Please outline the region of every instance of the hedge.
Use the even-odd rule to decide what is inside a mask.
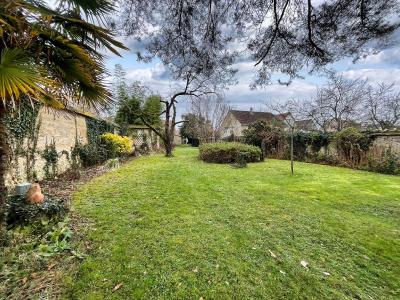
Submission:
[[[234,142],[225,142],[221,143],[208,143],[200,145],[199,150],[200,154],[199,155],[200,159],[206,162],[213,163],[232,163],[237,161],[240,153],[247,153],[246,158],[247,162],[257,162],[261,160],[261,149],[255,146]]]

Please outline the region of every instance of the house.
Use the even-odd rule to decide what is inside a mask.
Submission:
[[[221,127],[222,131],[221,138],[227,138],[231,136],[240,137],[243,135],[243,130],[247,129],[249,125],[258,121],[265,121],[270,123],[274,123],[274,122],[282,124],[285,119],[290,113],[279,114],[275,114],[268,112],[256,112],[251,109],[248,111],[234,110],[230,110],[224,120]]]
[[[298,130],[303,132],[307,132],[318,131],[318,129],[315,123],[312,119],[304,119],[306,120],[301,120],[295,121],[295,128]]]

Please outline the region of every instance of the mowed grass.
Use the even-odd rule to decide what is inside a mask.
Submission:
[[[160,155],[138,158],[119,169],[90,182],[75,195],[75,210],[94,221],[95,225],[88,234],[94,249],[84,261],[76,278],[70,279],[68,297],[83,299],[228,299],[351,299],[395,299],[400,297],[400,178],[341,168],[295,162],[295,175],[290,175],[288,161],[271,160],[261,163],[249,164],[248,168],[238,169],[225,165],[207,164],[197,160],[198,148],[177,148],[174,158],[166,158]],[[301,265],[301,260],[308,263],[307,269]],[[114,287],[121,283],[121,287],[113,292]]]

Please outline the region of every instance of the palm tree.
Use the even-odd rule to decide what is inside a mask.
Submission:
[[[3,211],[7,190],[5,184],[5,176],[9,162],[9,147],[7,141],[7,133],[4,122],[5,116],[11,110],[17,108],[22,101],[37,101],[54,108],[64,108],[71,100],[81,104],[97,108],[109,104],[111,98],[103,79],[105,73],[104,56],[100,50],[105,49],[119,55],[117,49],[128,49],[115,39],[109,30],[104,28],[104,17],[113,10],[113,6],[109,0],[59,0],[57,9],[52,9],[41,0],[0,0],[0,33],[2,37],[0,41],[0,228],[4,222]]]

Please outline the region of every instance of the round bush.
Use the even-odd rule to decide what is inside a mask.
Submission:
[[[215,163],[232,163],[237,161],[240,156],[245,157],[247,162],[257,162],[261,160],[261,149],[255,146],[234,142],[225,142],[223,143],[212,143],[202,144],[199,148],[200,156],[199,154],[200,159],[206,162]],[[239,155],[242,154],[246,153],[246,155]]]

